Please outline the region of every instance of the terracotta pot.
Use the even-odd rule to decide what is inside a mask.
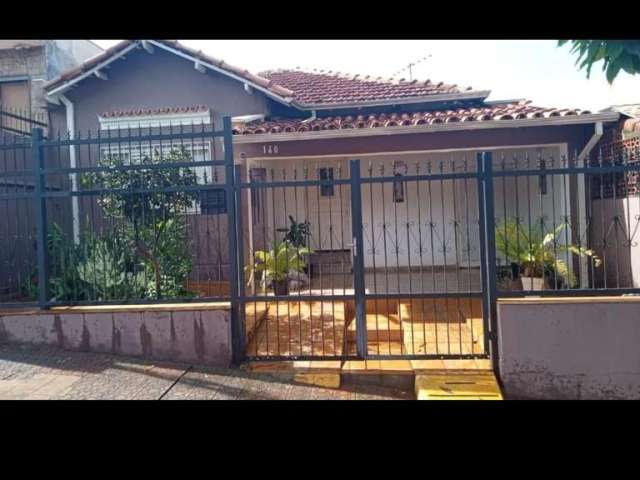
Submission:
[[[286,278],[282,280],[273,280],[273,286],[274,294],[277,295],[288,295],[289,291],[288,278]]]
[[[535,291],[540,291],[545,289],[545,282],[544,278],[538,277],[533,277],[521,276],[523,290],[528,291],[528,290]]]

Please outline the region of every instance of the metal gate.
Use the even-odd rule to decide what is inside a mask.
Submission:
[[[365,164],[359,160],[251,169],[236,168],[234,177],[238,256],[238,299],[234,335],[237,360],[440,359],[487,358],[493,349],[495,309],[495,275],[489,275],[489,265],[495,265],[495,253],[486,247],[494,244],[492,185],[486,181],[491,166],[490,153],[481,153],[475,158],[427,160],[409,166],[400,161]]]

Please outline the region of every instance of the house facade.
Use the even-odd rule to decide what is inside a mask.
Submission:
[[[602,148],[616,140],[629,125],[629,111],[611,110],[599,112],[536,106],[524,99],[490,100],[490,91],[431,81],[381,79],[326,71],[273,70],[255,74],[175,42],[164,40],[126,40],[66,70],[44,85],[49,122],[39,153],[45,160],[46,224],[57,223],[86,264],[91,239],[110,240],[145,218],[109,213],[109,184],[93,183],[94,174],[124,172],[129,186],[117,194],[156,203],[149,211],[161,212],[166,199],[179,199],[173,207],[186,226],[187,274],[174,283],[202,299],[232,299],[240,343],[233,348],[251,358],[343,359],[370,355],[407,358],[486,358],[497,349],[495,299],[501,294],[524,295],[543,287],[552,291],[614,289],[620,293],[639,287],[635,233],[639,229],[637,181],[625,182],[635,167],[625,159],[602,156]],[[138,237],[126,241],[135,259],[108,272],[117,259],[95,263],[102,278],[83,278],[81,283],[100,286],[127,275],[148,274],[150,258]],[[156,192],[141,186],[157,172],[174,168],[193,173],[187,189],[175,175]],[[34,226],[34,195],[9,191],[24,202],[24,213],[10,216]],[[24,148],[22,168],[35,178],[29,150]],[[287,252],[285,265],[268,261],[282,245]],[[15,157],[0,152],[0,165],[13,166]],[[154,267],[156,292],[160,291],[162,268]],[[151,302],[159,299],[147,290],[142,298]]]
[[[487,101],[490,91],[428,81],[393,81],[332,72],[277,70],[255,75],[172,41],[124,41],[46,84],[52,131],[106,131],[164,122],[221,124],[222,116],[234,116],[234,155],[246,181],[290,180],[296,177],[349,178],[349,159],[359,158],[363,176],[396,176],[475,169],[475,154],[488,150],[505,163],[534,163],[541,157],[563,161],[586,156],[605,130],[618,128],[619,113],[537,107],[525,100]],[[353,236],[347,190],[314,191],[258,191],[244,194],[245,254],[267,247],[289,223],[289,217],[310,223],[312,248],[319,251],[347,252]],[[392,238],[383,249],[375,244],[415,216],[426,192],[417,192],[418,185],[401,185],[387,184],[377,191],[374,185],[363,196],[362,210],[367,248],[365,267],[405,268],[411,261],[411,248],[400,247]],[[458,221],[469,223],[475,215],[475,201],[468,213],[460,203],[463,195],[475,200],[475,185],[462,182],[447,182],[433,186],[430,215],[440,230],[436,243],[452,242],[469,250],[464,260],[447,258],[446,248],[434,249],[424,265],[478,264],[478,232],[455,232]],[[574,176],[567,181],[553,176],[554,184],[544,188],[552,192],[533,205],[532,218],[553,207],[572,217],[585,210],[584,185]],[[519,195],[525,203],[524,186],[505,185],[496,187],[496,198],[505,199],[505,216],[514,215]],[[429,231],[409,232],[421,242],[428,242]],[[220,146],[212,145],[209,155],[221,157]],[[533,177],[531,188],[540,188]]]

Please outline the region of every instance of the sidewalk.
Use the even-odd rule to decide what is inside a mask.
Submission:
[[[154,362],[136,358],[120,357],[104,354],[71,352],[49,347],[0,345],[0,399],[130,399],[259,400],[364,400],[413,399],[412,392],[377,387],[348,385],[337,390],[306,386],[265,374],[249,373],[239,369],[219,369],[164,362]]]

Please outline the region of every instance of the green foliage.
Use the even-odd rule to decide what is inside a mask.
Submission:
[[[264,279],[268,280],[279,281],[287,279],[289,272],[302,272],[307,264],[303,256],[312,252],[308,247],[297,247],[286,241],[282,242],[275,242],[272,249],[267,251],[259,251],[255,252],[255,257],[256,261],[254,265],[245,266],[245,273],[250,276],[254,273],[261,274]]]
[[[198,185],[197,175],[193,169],[186,167],[171,168],[171,164],[191,162],[192,158],[188,150],[182,146],[161,154],[156,149],[152,155],[143,157],[140,163],[152,168],[131,170],[121,169],[126,166],[125,158],[118,155],[107,156],[98,164],[111,169],[82,175],[81,182],[84,187],[111,190],[100,196],[99,203],[106,216],[125,223],[123,231],[126,236],[125,243],[127,248],[131,249],[144,265],[145,277],[150,281],[145,285],[143,296],[149,298],[182,296],[187,294],[183,286],[192,268],[192,261],[190,256],[186,221],[181,213],[188,209],[198,200],[199,194],[197,190],[180,190]],[[154,190],[177,187],[179,191],[159,192]],[[161,164],[164,168],[153,168]]]
[[[557,46],[562,46],[571,41],[571,53],[577,53],[578,57],[576,61],[579,69],[586,69],[587,78],[590,78],[591,69],[594,64],[600,61],[604,61],[602,70],[605,72],[607,81],[611,84],[622,69],[631,75],[640,73],[640,40],[560,40]]]
[[[170,167],[172,163],[183,163],[192,161],[191,155],[185,147],[172,149],[162,154],[156,149],[151,156],[144,156],[139,164],[152,167],[148,169],[124,170],[115,170],[116,167],[126,167],[127,163],[121,155],[109,155],[99,161],[99,166],[113,168],[107,171],[93,172],[82,175],[81,184],[87,188],[109,189],[114,191],[102,195],[98,202],[107,216],[115,218],[126,217],[135,227],[151,225],[159,218],[167,218],[190,207],[198,198],[198,191],[152,192],[141,194],[130,194],[135,191],[146,191],[176,187],[191,187],[197,185],[197,176],[194,170],[186,167],[164,168],[165,165]],[[158,165],[164,165],[162,168],[152,168]]]
[[[569,225],[563,222],[550,232],[545,232],[542,224],[526,226],[517,221],[506,221],[497,224],[495,238],[496,248],[503,258],[518,264],[522,273],[526,276],[541,277],[550,272],[556,272],[570,287],[575,286],[576,280],[567,263],[561,257],[564,253],[565,259],[568,254],[580,257],[591,257],[596,267],[600,266],[600,260],[593,251],[573,244],[561,243],[561,234]]]
[[[56,223],[51,226],[48,234],[50,297],[56,301],[107,300],[122,300],[188,296],[185,285],[192,267],[186,220],[181,212],[191,207],[198,198],[198,190],[181,190],[174,192],[154,192],[150,190],[174,187],[191,187],[197,185],[197,176],[193,169],[185,167],[137,169],[115,169],[127,165],[121,156],[112,155],[99,161],[98,166],[111,168],[103,171],[89,173],[81,176],[81,183],[84,187],[110,190],[99,197],[98,202],[108,222],[105,231],[98,237],[92,231],[83,232],[80,243],[76,245]],[[149,166],[191,162],[191,157],[187,149],[181,148],[160,155],[157,151],[141,160],[142,164]],[[25,287],[29,295],[37,296],[37,270]]]
[[[107,300],[141,298],[145,296],[146,285],[144,268],[137,263],[126,243],[126,239],[112,231],[111,234],[100,239],[90,233],[86,234],[83,246],[84,258],[78,265],[77,270],[84,287],[82,292],[85,299],[90,299],[103,301]]]
[[[307,238],[311,235],[310,230],[310,222],[307,221],[298,223],[294,219],[290,214],[289,217],[290,225],[285,236],[283,240],[288,242],[295,247],[307,247]]]
[[[82,295],[82,282],[78,275],[76,266],[81,253],[80,249],[69,240],[60,226],[54,223],[48,230],[47,244],[49,263],[49,287],[50,297],[56,300],[72,300],[76,294]],[[29,276],[25,289],[28,296],[36,299],[38,295],[38,272],[35,268]]]

